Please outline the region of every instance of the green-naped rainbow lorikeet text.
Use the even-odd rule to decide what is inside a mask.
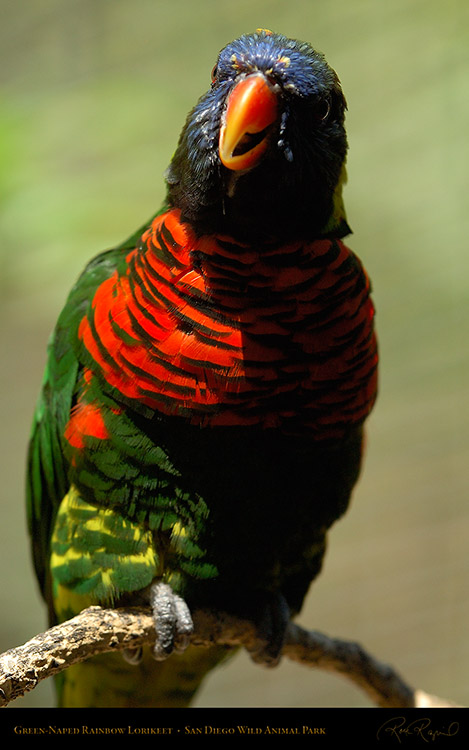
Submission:
[[[260,644],[252,658],[265,663],[277,663],[288,619],[299,612],[310,583],[320,572],[329,527],[346,509],[360,469],[364,423],[376,397],[377,355],[369,281],[358,259],[342,240],[349,232],[342,201],[347,144],[344,126],[345,100],[336,74],[311,46],[263,29],[229,43],[219,55],[210,87],[188,116],[166,176],[167,198],[162,210],[129,240],[92,260],[73,287],[50,341],[48,363],[34,421],[28,460],[28,513],[36,573],[53,623],[69,618],[89,605],[152,604],[160,645],[137,653],[106,655],[67,669],[58,680],[59,706],[188,706],[205,674],[229,653],[228,649],[188,646],[192,625],[190,609],[209,606],[255,620]]]

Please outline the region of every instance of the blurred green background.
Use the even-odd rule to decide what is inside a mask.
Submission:
[[[469,4],[466,0],[239,0],[162,0],[2,0],[0,39],[0,213],[1,397],[0,651],[18,645],[45,628],[45,614],[33,579],[23,509],[24,460],[30,421],[42,374],[47,338],[70,286],[89,257],[125,238],[157,209],[164,195],[163,176],[187,112],[206,89],[218,50],[234,37],[262,26],[314,43],[339,73],[349,104],[349,183],[344,196],[353,233],[348,244],[361,256],[373,280],[381,354],[380,400],[369,423],[368,459],[349,514],[334,528],[323,574],[312,589],[299,621],[305,626],[361,642],[375,656],[394,665],[412,685],[463,704],[469,700],[468,506],[469,450],[468,414],[469,262],[468,248]],[[288,663],[273,671],[263,671],[242,655],[210,678],[199,698],[198,706],[368,706],[367,698],[343,679]],[[52,685],[45,683],[11,707],[52,705]]]

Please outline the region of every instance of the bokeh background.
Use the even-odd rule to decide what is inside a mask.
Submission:
[[[339,73],[349,104],[349,181],[345,196],[353,233],[348,244],[361,256],[373,280],[381,353],[380,399],[370,422],[366,466],[349,513],[334,529],[323,574],[313,588],[299,620],[304,626],[361,642],[376,657],[395,666],[410,684],[467,706],[469,699],[469,515],[467,496],[469,473],[468,389],[469,337],[468,181],[469,153],[469,3],[465,0],[199,0],[25,0],[20,3],[2,0],[0,36],[0,244],[1,398],[0,493],[0,651],[18,645],[45,628],[45,615],[32,574],[23,506],[24,459],[30,422],[41,378],[48,336],[70,286],[89,257],[125,238],[157,209],[164,195],[163,175],[187,112],[206,89],[218,50],[234,37],[261,26],[312,42]],[[265,672],[242,655],[208,679],[197,706],[369,706],[367,698],[344,679],[287,663]],[[11,707],[53,705],[52,685],[45,683]]]

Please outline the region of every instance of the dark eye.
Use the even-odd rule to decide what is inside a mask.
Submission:
[[[329,98],[323,99],[318,101],[315,107],[314,114],[315,119],[319,122],[326,120],[330,112],[331,107],[331,103]]]
[[[212,84],[215,83],[217,75],[218,69],[218,67],[216,63],[212,70],[211,75],[211,80]]]

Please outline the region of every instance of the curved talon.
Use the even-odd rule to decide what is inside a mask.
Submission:
[[[136,648],[127,648],[122,651],[123,659],[128,663],[133,665],[137,665],[141,662],[143,655],[143,650],[141,646]]]
[[[157,660],[164,660],[174,652],[182,652],[188,647],[193,630],[193,623],[189,608],[183,599],[175,593],[168,584],[159,582],[152,585],[150,591],[150,602],[153,612],[156,634],[156,641],[153,650],[153,657]]]

